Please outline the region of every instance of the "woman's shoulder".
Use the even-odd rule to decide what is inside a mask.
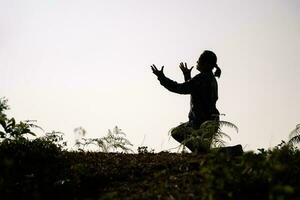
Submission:
[[[207,88],[216,87],[217,83],[215,78],[212,72],[211,74],[208,73],[200,73],[193,77],[194,78],[190,81],[192,81],[194,86],[196,86],[196,88]]]
[[[215,78],[213,74],[214,73],[204,73],[202,72],[193,77],[194,81],[206,81],[211,80]]]

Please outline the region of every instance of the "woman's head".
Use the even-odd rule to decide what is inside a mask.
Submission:
[[[215,53],[211,51],[207,50],[205,50],[200,56],[197,62],[197,68],[200,72],[211,71],[215,68],[216,68],[216,70],[214,74],[215,76],[220,77],[221,73],[221,71],[217,64],[217,57]]]

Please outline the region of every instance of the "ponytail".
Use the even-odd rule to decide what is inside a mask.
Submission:
[[[218,77],[219,78],[220,78],[221,72],[221,70],[217,64],[215,65],[216,71],[214,72],[214,76]]]

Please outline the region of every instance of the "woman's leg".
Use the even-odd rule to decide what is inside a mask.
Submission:
[[[172,129],[171,134],[172,137],[178,142],[185,146],[190,150],[191,150],[193,153],[195,149],[193,143],[190,141],[186,141],[185,143],[185,140],[189,139],[189,138],[191,135],[193,130],[189,122],[186,122]],[[185,144],[182,143],[184,142]]]
[[[171,134],[171,135],[177,142],[181,143],[186,139],[187,139],[190,134],[190,127],[188,127],[188,122],[187,122],[185,123],[184,123],[172,129]]]

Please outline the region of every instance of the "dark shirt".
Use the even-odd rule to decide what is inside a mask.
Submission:
[[[164,76],[157,77],[158,79],[163,86],[170,91],[180,94],[190,94],[191,96],[190,108],[189,117],[189,122],[193,128],[199,128],[202,123],[208,120],[216,119],[216,117],[220,114],[216,107],[216,102],[218,99],[218,85],[215,77],[212,72],[202,72],[197,75],[191,79],[183,83],[178,83]]]

